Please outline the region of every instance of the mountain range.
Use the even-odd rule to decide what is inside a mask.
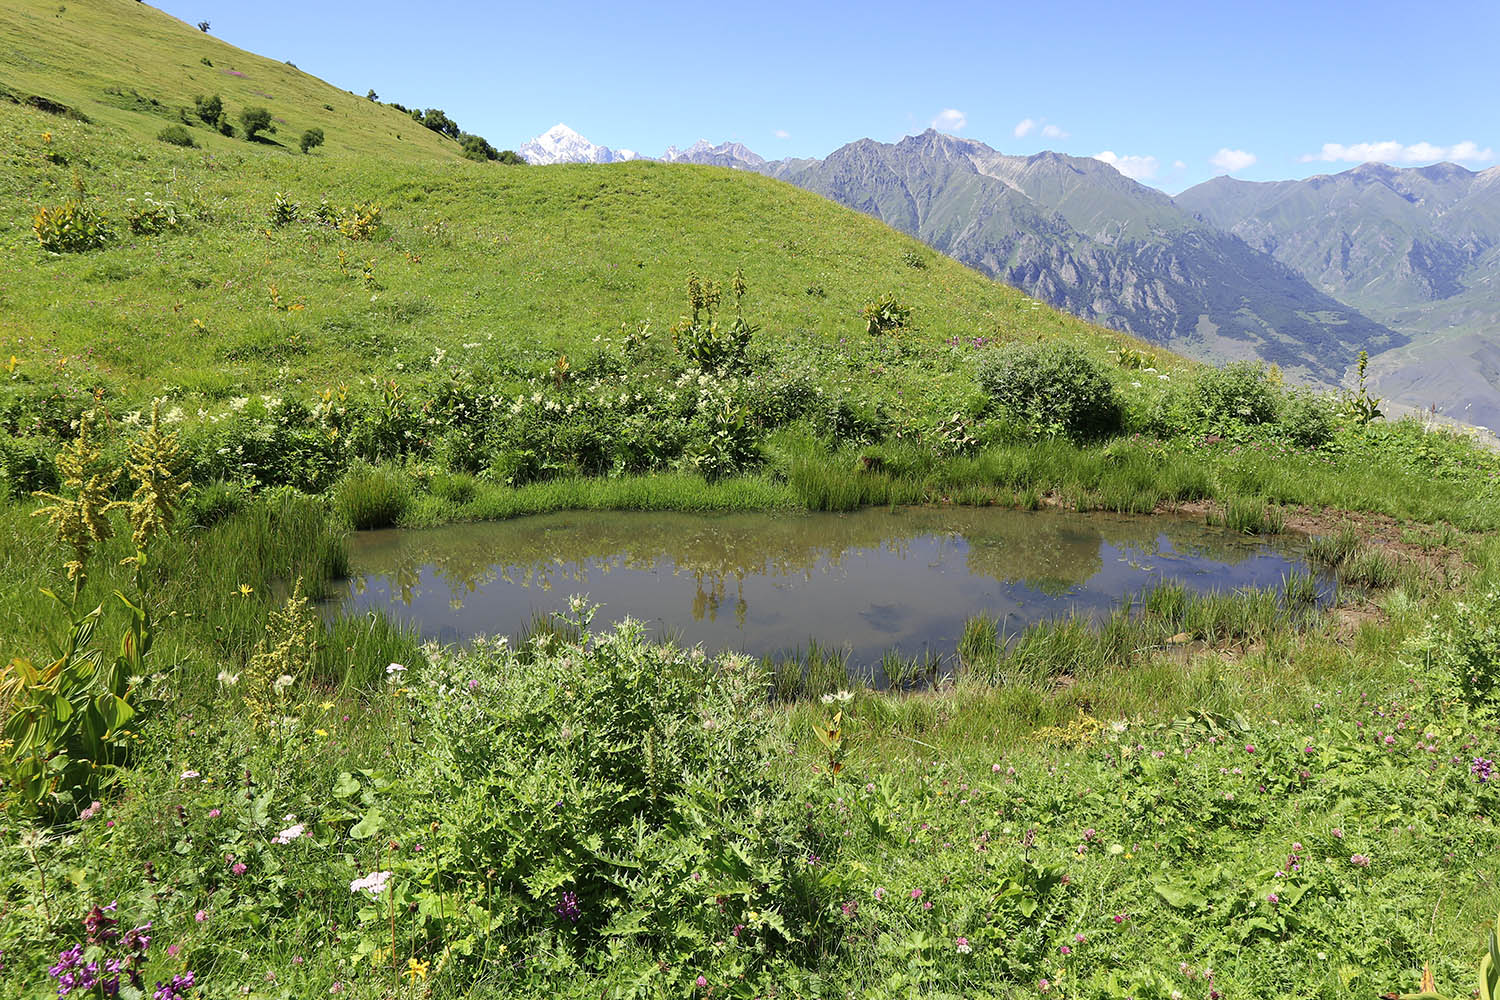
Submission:
[[[869,214],[967,264],[1074,314],[1208,361],[1258,358],[1281,366],[1292,378],[1323,387],[1343,384],[1359,350],[1368,351],[1376,389],[1400,403],[1487,427],[1500,426],[1500,167],[1477,173],[1449,163],[1406,169],[1371,163],[1337,174],[1283,182],[1247,182],[1221,176],[1173,197],[1126,177],[1104,161],[1049,152],[1020,157],[930,129],[892,144],[862,138],[821,158],[767,160],[738,142],[670,147],[657,159],[766,173]],[[598,147],[561,124],[520,150],[532,163],[611,162],[638,154]]]

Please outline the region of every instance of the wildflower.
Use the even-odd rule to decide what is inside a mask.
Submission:
[[[1341,828],[1336,827],[1331,831],[1333,836],[1338,839],[1342,839],[1344,835]]]
[[[1063,945],[1059,947],[1059,953],[1064,956],[1071,954],[1071,949],[1068,945]]]
[[[992,773],[999,773],[1002,769],[1001,765],[997,763],[992,764]]]
[[[212,819],[217,818],[221,815],[221,810],[218,808],[211,808],[207,814],[208,818]]]
[[[911,896],[912,900],[916,900],[921,898],[923,894],[923,890],[919,888],[911,890]]]
[[[1353,854],[1350,858],[1350,863],[1358,867],[1367,868],[1371,863],[1371,858],[1362,854]]]
[[[696,979],[695,983],[698,988],[706,988],[708,984],[706,977],[700,974]]]
[[[419,960],[412,956],[408,961],[407,967],[403,974],[407,976],[410,980],[414,982],[419,979],[425,979],[430,964]]]
[[[560,894],[560,899],[553,911],[560,917],[576,924],[581,912],[577,895],[569,891],[565,891]]]
[[[223,687],[232,687],[238,683],[240,675],[231,673],[227,670],[221,670],[217,677],[218,683]]]
[[[372,896],[377,896],[384,890],[393,873],[388,871],[376,872],[350,882],[350,893],[367,892]]]
[[[231,867],[231,873],[237,876],[244,874],[248,868],[243,862],[236,862]]]
[[[287,844],[294,840],[303,836],[305,832],[305,828],[304,824],[296,824],[280,832],[277,836],[272,838],[272,843],[279,844]]]
[[[193,770],[185,770],[181,776],[181,780],[187,780],[201,776],[199,771]]]
[[[956,940],[955,945],[956,951],[961,954],[968,954],[972,952],[972,948],[969,941],[966,937],[960,936]]]
[[[1041,993],[1046,993],[1050,991],[1050,985],[1049,979],[1043,978],[1038,981],[1038,988]]]
[[[1274,906],[1279,904],[1279,896],[1274,892],[1267,895],[1267,902]]]
[[[94,818],[102,808],[101,802],[95,800],[87,807],[80,811],[78,819],[83,822],[86,822]]]
[[[327,700],[320,703],[319,706],[320,710],[327,712],[329,710],[334,706],[334,702],[330,700]]]
[[[1475,757],[1471,765],[1471,773],[1475,775],[1481,783],[1488,782],[1491,778],[1494,765],[1493,761],[1479,757]]]
[[[873,897],[878,901],[884,899],[887,891],[884,887],[878,887],[873,890]]]

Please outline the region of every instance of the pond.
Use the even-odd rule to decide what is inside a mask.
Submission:
[[[921,507],[867,510],[846,514],[758,514],[704,515],[646,512],[567,512],[506,521],[357,533],[352,540],[352,576],[339,610],[381,609],[412,623],[428,638],[450,643],[481,634],[519,635],[540,615],[566,609],[570,595],[584,594],[601,606],[595,627],[628,616],[648,623],[656,634],[715,652],[731,648],[758,656],[796,653],[811,641],[848,652],[851,667],[870,666],[890,649],[906,657],[954,652],[968,618],[982,614],[998,619],[1003,633],[1013,633],[1037,621],[1071,615],[1101,619],[1126,598],[1171,580],[1196,593],[1279,587],[1288,573],[1312,574],[1300,536],[1249,537],[1184,518],[997,509]],[[1334,583],[1321,576],[1320,599],[1332,597]]]

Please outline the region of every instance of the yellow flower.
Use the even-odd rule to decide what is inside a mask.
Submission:
[[[404,974],[413,981],[426,978],[429,964],[425,962],[421,962],[414,957],[408,959],[408,964]]]
[[[49,131],[45,131],[40,134],[45,145],[46,144],[51,144],[54,135]]]
[[[18,366],[23,363],[15,354],[11,355],[7,364],[7,372],[13,374]]]
[[[247,597],[252,594],[254,588],[247,584],[241,583],[238,588],[238,594],[243,597]]]
[[[328,737],[328,732],[323,729],[319,728],[315,730],[315,735],[322,737]]]
[[[329,710],[334,706],[334,701],[322,701],[319,706],[320,709],[325,712]]]

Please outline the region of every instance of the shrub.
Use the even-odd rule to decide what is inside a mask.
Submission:
[[[398,932],[413,939],[446,942],[477,933],[481,939],[460,941],[454,955],[479,954],[485,927],[502,918],[509,930],[581,955],[609,940],[649,954],[636,982],[660,981],[662,994],[690,992],[693,972],[716,961],[716,942],[753,939],[736,968],[753,981],[775,957],[816,941],[820,911],[838,890],[837,882],[807,861],[818,849],[789,785],[775,778],[774,728],[763,669],[741,657],[716,662],[696,653],[645,643],[641,625],[627,622],[608,634],[589,635],[587,613],[575,597],[575,615],[517,652],[490,645],[446,657],[408,681],[421,730],[439,766],[413,770],[402,792],[411,805],[399,811],[428,846],[398,877],[411,886],[432,886],[433,902],[400,907]],[[388,917],[381,906],[367,911],[359,951],[372,950],[388,939]],[[479,902],[478,921],[435,904],[444,888]],[[379,828],[378,835],[406,841],[403,830]]]
[[[157,201],[148,193],[138,201],[134,198],[128,199],[125,215],[127,225],[131,232],[138,235],[152,235],[179,228],[181,221],[174,203]]]
[[[1209,429],[1227,436],[1239,425],[1259,425],[1273,422],[1277,416],[1280,391],[1260,362],[1243,361],[1230,363],[1218,368],[1208,368],[1199,373],[1193,387],[1193,400],[1197,415]]]
[[[1288,391],[1283,398],[1277,422],[1287,440],[1295,446],[1307,448],[1320,448],[1332,440],[1337,429],[1336,412],[1328,399],[1308,391]]]
[[[195,111],[199,118],[211,127],[218,128],[224,123],[225,118],[222,98],[217,94],[206,97],[199,95],[195,97]]]
[[[902,257],[903,263],[908,267],[919,270],[927,268],[927,261],[923,256],[915,251],[909,249],[902,252]]]
[[[1055,341],[1037,344],[1014,344],[993,351],[980,367],[977,380],[992,401],[1029,426],[1034,434],[1080,438],[1100,437],[1120,430],[1123,411],[1116,390],[1101,366],[1076,345]]]
[[[713,316],[723,294],[718,282],[701,280],[696,273],[690,275],[687,285],[690,316],[681,318],[673,330],[674,343],[682,356],[706,371],[724,373],[744,368],[746,354],[752,337],[758,328],[743,317],[742,301],[747,287],[742,271],[737,270],[731,281],[731,288],[735,297],[736,317],[722,329]]]
[[[464,156],[477,161],[490,161],[498,159],[500,153],[494,146],[481,136],[465,133],[462,133],[459,138]]]
[[[272,206],[268,213],[268,219],[272,225],[279,228],[294,223],[298,218],[300,211],[300,204],[291,200],[283,192],[277,191],[274,196]]]
[[[157,137],[162,142],[186,148],[193,148],[196,144],[189,130],[182,125],[169,125],[161,130]]]
[[[33,230],[42,248],[51,253],[84,252],[102,247],[115,236],[105,216],[76,199],[54,207],[43,206],[37,209],[33,219]]]
[[[59,475],[55,459],[57,448],[56,442],[47,437],[22,437],[0,434],[0,472],[3,476],[0,493],[13,501],[26,498],[36,491],[55,491],[59,484]]]
[[[359,203],[338,211],[337,228],[341,234],[354,241],[366,241],[372,239],[379,224],[382,212],[381,208],[373,203]]]
[[[334,490],[334,508],[357,530],[363,530],[388,527],[396,525],[409,507],[412,499],[412,485],[408,476],[401,470],[390,466],[371,466],[361,464],[351,469]]]
[[[242,110],[239,117],[247,140],[255,141],[261,132],[270,133],[275,133],[276,129],[269,110],[263,107],[247,107]]]
[[[527,165],[525,159],[520,154],[513,150],[507,149],[499,152],[496,158],[496,162],[505,165],[518,165],[522,166]]]
[[[304,131],[299,141],[299,148],[303,154],[309,153],[311,149],[320,146],[324,143],[324,134],[321,128],[314,127]]]
[[[897,332],[910,328],[912,311],[908,306],[897,299],[894,293],[887,292],[878,299],[862,307],[860,314],[866,325],[866,332],[873,337]]]

